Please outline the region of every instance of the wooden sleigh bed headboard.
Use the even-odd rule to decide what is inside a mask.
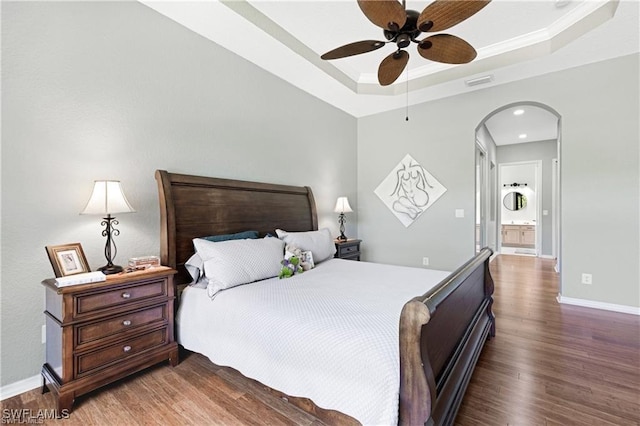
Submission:
[[[262,183],[170,173],[163,170],[157,170],[155,176],[158,184],[161,222],[161,263],[179,270],[178,282],[186,280],[184,264],[194,252],[192,240],[198,237],[235,233],[250,230],[257,230],[262,237],[268,233],[275,234],[275,229],[279,228],[294,232],[314,230],[318,229],[316,207],[311,189],[307,187]]]
[[[435,287],[424,294],[407,301],[400,316],[400,390],[399,423],[409,425],[449,425],[453,423],[476,363],[486,340],[495,335],[495,321],[492,311],[493,282],[489,270],[490,249],[485,248]],[[179,270],[178,283],[188,281],[184,263],[194,252],[192,238],[256,230],[262,235],[273,232],[278,228],[294,231],[318,230],[315,202],[310,188],[176,174],[158,169],[156,176],[159,192],[161,220],[161,263]],[[317,415],[330,411],[320,409],[306,399],[288,397],[289,401]],[[353,423],[353,419],[344,414],[340,423]],[[329,423],[336,423],[335,411],[331,411]]]

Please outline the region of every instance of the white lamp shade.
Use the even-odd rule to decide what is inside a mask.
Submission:
[[[334,212],[341,213],[346,213],[353,212],[352,208],[350,206],[347,197],[338,197],[334,211]]]
[[[108,181],[95,181],[93,190],[89,200],[85,208],[80,214],[111,214],[135,212],[127,200],[122,190],[120,181],[106,180]]]

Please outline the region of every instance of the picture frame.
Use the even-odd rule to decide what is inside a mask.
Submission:
[[[60,277],[90,272],[90,268],[80,243],[70,243],[67,244],[45,247],[56,277]]]

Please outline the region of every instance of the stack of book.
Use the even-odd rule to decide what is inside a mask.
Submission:
[[[138,267],[156,267],[161,265],[159,256],[144,256],[142,257],[138,257],[130,258],[128,264],[129,267],[137,268]]]

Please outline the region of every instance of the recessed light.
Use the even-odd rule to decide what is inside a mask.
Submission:
[[[518,109],[514,111],[513,114],[517,116],[524,114],[525,111],[522,109]]]
[[[518,136],[520,139],[525,139],[527,136],[527,134],[523,134],[525,133],[521,134]]]

